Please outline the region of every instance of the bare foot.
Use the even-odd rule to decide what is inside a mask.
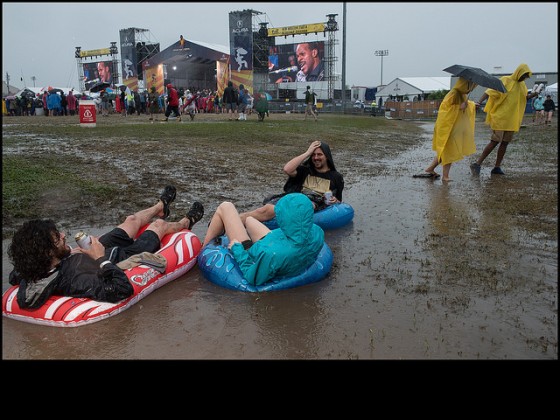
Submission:
[[[445,177],[443,178],[442,179],[443,182],[448,182],[452,181],[448,176],[447,178]]]

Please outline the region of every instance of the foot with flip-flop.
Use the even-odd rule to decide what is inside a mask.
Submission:
[[[432,172],[425,172],[413,175],[414,178],[427,178],[438,179],[440,176],[441,175],[434,171]]]
[[[413,175],[414,178],[425,178],[436,179],[440,178],[440,174],[434,171],[435,169],[440,163],[438,156],[436,156],[428,167],[422,173]],[[449,177],[450,167],[451,169],[451,163],[447,163],[443,165],[443,176],[442,181],[448,182],[452,180]]]

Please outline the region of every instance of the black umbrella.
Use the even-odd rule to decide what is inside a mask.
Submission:
[[[91,93],[99,92],[111,86],[111,83],[105,82],[99,82],[94,85],[89,89]]]
[[[52,94],[55,93],[60,93],[60,94],[64,93],[62,89],[58,88],[50,88],[48,92]]]
[[[27,98],[35,98],[36,96],[36,95],[33,91],[26,89],[20,92],[20,96],[25,96]]]
[[[471,67],[463,65],[454,65],[442,70],[454,75],[475,83],[478,85],[496,90],[505,94],[506,89],[501,80],[494,76],[479,68]]]

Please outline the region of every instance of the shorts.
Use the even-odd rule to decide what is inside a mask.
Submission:
[[[243,113],[244,113],[247,107],[247,105],[242,103],[240,104],[239,104],[238,108],[238,112]]]
[[[493,130],[492,135],[490,140],[496,142],[510,142],[512,141],[514,132],[512,131],[507,131]]]
[[[115,264],[137,254],[144,252],[154,253],[160,248],[161,244],[159,237],[154,231],[146,230],[135,240],[129,237],[127,233],[122,229],[118,227],[100,237],[99,241],[104,245],[106,258]]]
[[[228,110],[230,110],[235,111],[236,109],[236,104],[234,103],[226,103],[225,105],[225,109]]]
[[[316,212],[324,209],[328,206],[320,195],[316,194],[308,193],[302,193],[305,195],[311,200],[314,206],[314,212]],[[281,194],[273,195],[265,198],[263,201],[263,205],[270,204],[275,205],[281,198],[288,193],[283,193]]]
[[[253,241],[249,239],[250,240],[246,240],[242,242],[241,243],[242,247],[243,245],[244,250],[248,250],[253,244]]]

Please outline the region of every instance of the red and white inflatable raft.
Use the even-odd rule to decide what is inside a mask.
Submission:
[[[173,280],[185,274],[196,264],[201,245],[199,238],[189,230],[185,230],[164,236],[161,242],[163,247],[156,253],[163,255],[167,261],[167,267],[165,272],[161,273],[151,267],[140,265],[125,271],[134,289],[134,293],[128,298],[116,303],[100,302],[85,298],[51,296],[43,306],[37,309],[31,310],[19,308],[16,298],[19,286],[12,286],[3,294],[2,303],[2,310],[3,316],[17,320],[36,324],[59,327],[74,327],[88,324],[99,321],[115,315],[127,309],[155,290]]]

